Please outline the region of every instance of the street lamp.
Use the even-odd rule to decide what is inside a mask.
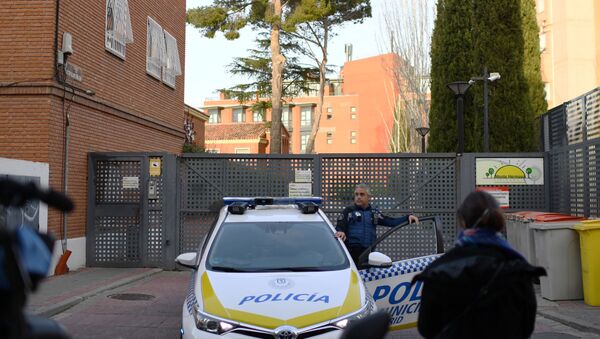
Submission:
[[[458,137],[458,152],[456,153],[462,154],[464,151],[464,96],[467,91],[471,85],[469,82],[462,81],[458,81],[447,84],[447,87],[455,94],[456,100],[457,123]]]
[[[421,143],[421,153],[426,153],[426,144],[425,137],[428,133],[430,129],[431,128],[425,127],[419,127],[415,129],[422,138]]]
[[[485,67],[482,77],[473,77],[469,80],[469,84],[475,83],[475,81],[479,80],[483,81],[484,85],[484,122],[483,120],[484,128],[484,152],[489,152],[489,125],[488,102],[488,82],[492,82],[501,79],[500,73],[496,72],[488,73],[487,67]]]

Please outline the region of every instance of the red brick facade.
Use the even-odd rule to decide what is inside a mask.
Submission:
[[[69,0],[65,1],[3,0],[0,4],[0,34],[2,45],[0,52],[0,147],[0,157],[4,157],[50,163],[50,186],[61,191],[63,186],[63,148],[65,137],[65,116],[69,116],[70,125],[68,194],[75,200],[76,209],[68,218],[68,238],[85,236],[87,193],[87,156],[88,152],[153,151],[180,152],[184,140],[183,125],[184,120],[183,75],[177,76],[174,90],[146,73],[146,51],[147,17],[151,17],[176,39],[182,71],[185,63],[185,0],[128,1],[134,41],[126,45],[126,57],[122,60],[104,48],[106,0]],[[55,35],[58,48],[62,46],[63,31],[72,34],[73,53],[67,61],[82,69],[82,81],[68,79],[67,83],[80,89],[93,91],[96,95],[90,96],[79,90],[64,89],[55,76]],[[61,214],[49,209],[48,229],[60,237]],[[58,3],[58,35],[55,29]]]
[[[323,108],[319,129],[315,141],[315,153],[390,153],[390,139],[394,124],[393,113],[397,97],[397,91],[392,69],[396,61],[394,54],[386,54],[369,58],[346,62],[343,68],[341,90],[333,91],[330,87],[325,94]],[[303,137],[306,141],[310,133],[311,124],[303,123],[302,110],[315,109],[319,98],[314,96],[288,98],[284,104],[284,109],[289,109],[291,117],[286,127],[289,132],[289,153],[303,153],[301,148]],[[232,123],[234,110],[243,107],[235,100],[222,98],[218,100],[211,100],[204,103],[205,112],[209,115],[219,109],[221,121],[207,126]],[[244,108],[245,121],[237,124],[253,122],[253,111],[249,108]],[[237,147],[245,147],[241,144],[237,145],[234,140],[229,140],[227,150],[220,150],[221,153],[230,152]],[[271,121],[271,112],[267,110],[266,120]],[[207,137],[207,145],[213,142]],[[248,107],[253,103],[247,102]]]

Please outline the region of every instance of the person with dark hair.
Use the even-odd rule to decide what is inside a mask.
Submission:
[[[383,215],[379,210],[370,205],[371,193],[369,187],[363,183],[356,186],[354,193],[354,204],[345,208],[342,212],[337,221],[336,231],[336,236],[343,240],[354,262],[360,269],[361,263],[357,262],[359,257],[376,239],[376,229],[377,225],[392,227],[407,221],[410,223],[418,223],[419,219],[413,215],[408,215],[396,218]]]
[[[478,191],[469,194],[457,211],[459,224],[462,230],[458,236],[455,247],[433,262],[421,273],[414,277],[413,282],[422,280],[423,286],[418,321],[418,332],[426,338],[529,338],[534,329],[537,305],[533,285],[533,279],[546,274],[544,268],[531,266],[522,255],[512,248],[500,233],[506,227],[503,214],[496,200],[486,192]]]

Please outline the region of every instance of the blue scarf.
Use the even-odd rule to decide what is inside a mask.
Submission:
[[[502,248],[517,257],[525,260],[525,258],[510,245],[504,238],[501,233],[484,228],[470,228],[462,230],[459,234],[455,244],[458,247],[462,247],[470,245],[490,245]]]

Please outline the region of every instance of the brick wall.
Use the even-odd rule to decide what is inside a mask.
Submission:
[[[18,1],[8,0],[1,0],[0,5],[0,82],[4,83],[28,80],[51,80],[53,74],[54,52],[53,54],[54,38],[55,6],[55,1],[41,0],[22,0]]]
[[[79,88],[93,90],[96,96],[64,90],[60,84],[51,80],[54,73],[55,1],[14,0],[1,0],[0,8],[0,81],[0,157],[5,157],[50,163],[50,186],[59,190],[63,188],[64,130],[66,112],[70,117],[69,169],[68,193],[75,200],[76,209],[68,218],[68,238],[85,236],[87,198],[87,156],[88,152],[157,151],[179,153],[184,140],[183,127],[184,112],[183,93],[184,75],[177,76],[175,90],[146,74],[146,20],[149,15],[177,39],[182,71],[184,66],[185,0],[159,0],[151,2],[129,1],[129,9],[132,21],[134,42],[127,45],[125,61],[104,49],[105,0],[61,1],[58,45],[62,47],[62,32],[72,33],[74,54],[68,60],[82,69],[83,77],[81,82],[70,79],[68,83]],[[60,213],[50,209],[48,217],[48,229],[60,237],[62,222]]]

